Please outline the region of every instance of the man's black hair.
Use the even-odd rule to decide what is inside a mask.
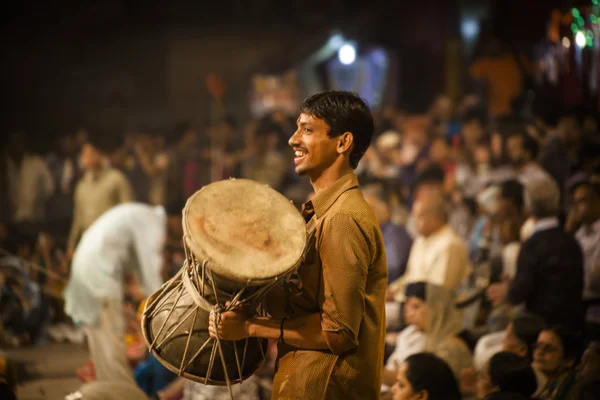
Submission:
[[[300,109],[301,113],[309,114],[324,121],[330,127],[328,135],[333,138],[341,135],[347,132],[351,132],[354,140],[354,147],[350,154],[350,164],[352,168],[356,168],[360,160],[365,153],[371,143],[374,131],[374,121],[371,113],[366,103],[355,93],[344,91],[325,91],[313,95],[304,100],[301,104]]]
[[[524,186],[517,180],[513,179],[509,179],[504,181],[500,185],[500,197],[504,199],[510,200],[519,210],[523,210],[524,204]]]

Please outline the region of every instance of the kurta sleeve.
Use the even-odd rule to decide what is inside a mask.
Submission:
[[[321,325],[326,334],[328,345],[332,353],[341,354],[357,347],[359,330],[364,314],[366,285],[371,257],[367,233],[362,230],[360,224],[349,215],[343,214],[337,214],[329,220],[324,222],[324,232],[318,245],[318,250],[321,258],[323,279],[323,297],[320,301],[321,315]]]

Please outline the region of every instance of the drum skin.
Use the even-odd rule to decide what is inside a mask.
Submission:
[[[302,216],[291,202],[275,190],[251,180],[241,179],[232,179],[213,183],[201,189],[188,199],[183,214],[183,226],[185,243],[198,260],[209,260],[209,267],[220,287],[227,289],[237,289],[249,286],[258,286],[270,282],[296,269],[303,257],[307,240],[306,224]]]
[[[209,338],[208,329],[209,311],[197,306],[190,295],[186,292],[183,286],[170,285],[166,284],[161,289],[153,294],[148,300],[147,305],[142,317],[142,327],[143,335],[152,354],[169,370],[191,380],[202,383],[214,385],[225,385],[226,381],[219,353],[216,348],[216,340],[211,340],[190,365],[181,374],[180,371],[190,330],[192,331],[187,352],[184,362],[184,367]],[[263,363],[268,341],[264,339],[254,338],[249,338],[244,361],[244,348],[247,340],[233,341],[220,340],[231,384],[240,382],[240,376],[233,346],[237,346],[239,361],[242,367],[242,381],[251,376],[259,367]],[[205,297],[211,304],[215,302],[212,291],[205,287]],[[207,376],[213,347],[215,346],[214,361],[210,377]],[[180,327],[176,327],[190,311],[191,314]],[[175,306],[170,316],[171,309],[176,301]],[[228,300],[219,298],[221,302]],[[159,332],[164,322],[164,328]],[[194,322],[194,313],[197,314]],[[158,343],[162,345],[157,348]]]

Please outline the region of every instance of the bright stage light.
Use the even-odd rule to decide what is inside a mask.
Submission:
[[[575,37],[575,42],[578,47],[581,48],[585,47],[587,42],[585,34],[581,31],[578,31]]]
[[[353,45],[349,44],[345,44],[339,49],[338,56],[338,57],[341,63],[345,65],[349,65],[353,63],[355,61],[356,57],[356,50]]]

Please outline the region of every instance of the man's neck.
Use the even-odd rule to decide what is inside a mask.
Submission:
[[[99,166],[90,167],[88,170],[88,172],[94,180],[97,179],[97,178],[103,170],[104,169],[102,165],[97,165]]]
[[[432,237],[436,235],[444,229],[447,225],[447,223],[443,223],[436,229],[428,235],[422,235],[425,239]]]
[[[349,174],[353,171],[351,167],[347,166],[343,168],[336,168],[333,166],[325,170],[315,178],[310,177],[311,184],[316,195],[330,186],[338,179],[345,175]]]

